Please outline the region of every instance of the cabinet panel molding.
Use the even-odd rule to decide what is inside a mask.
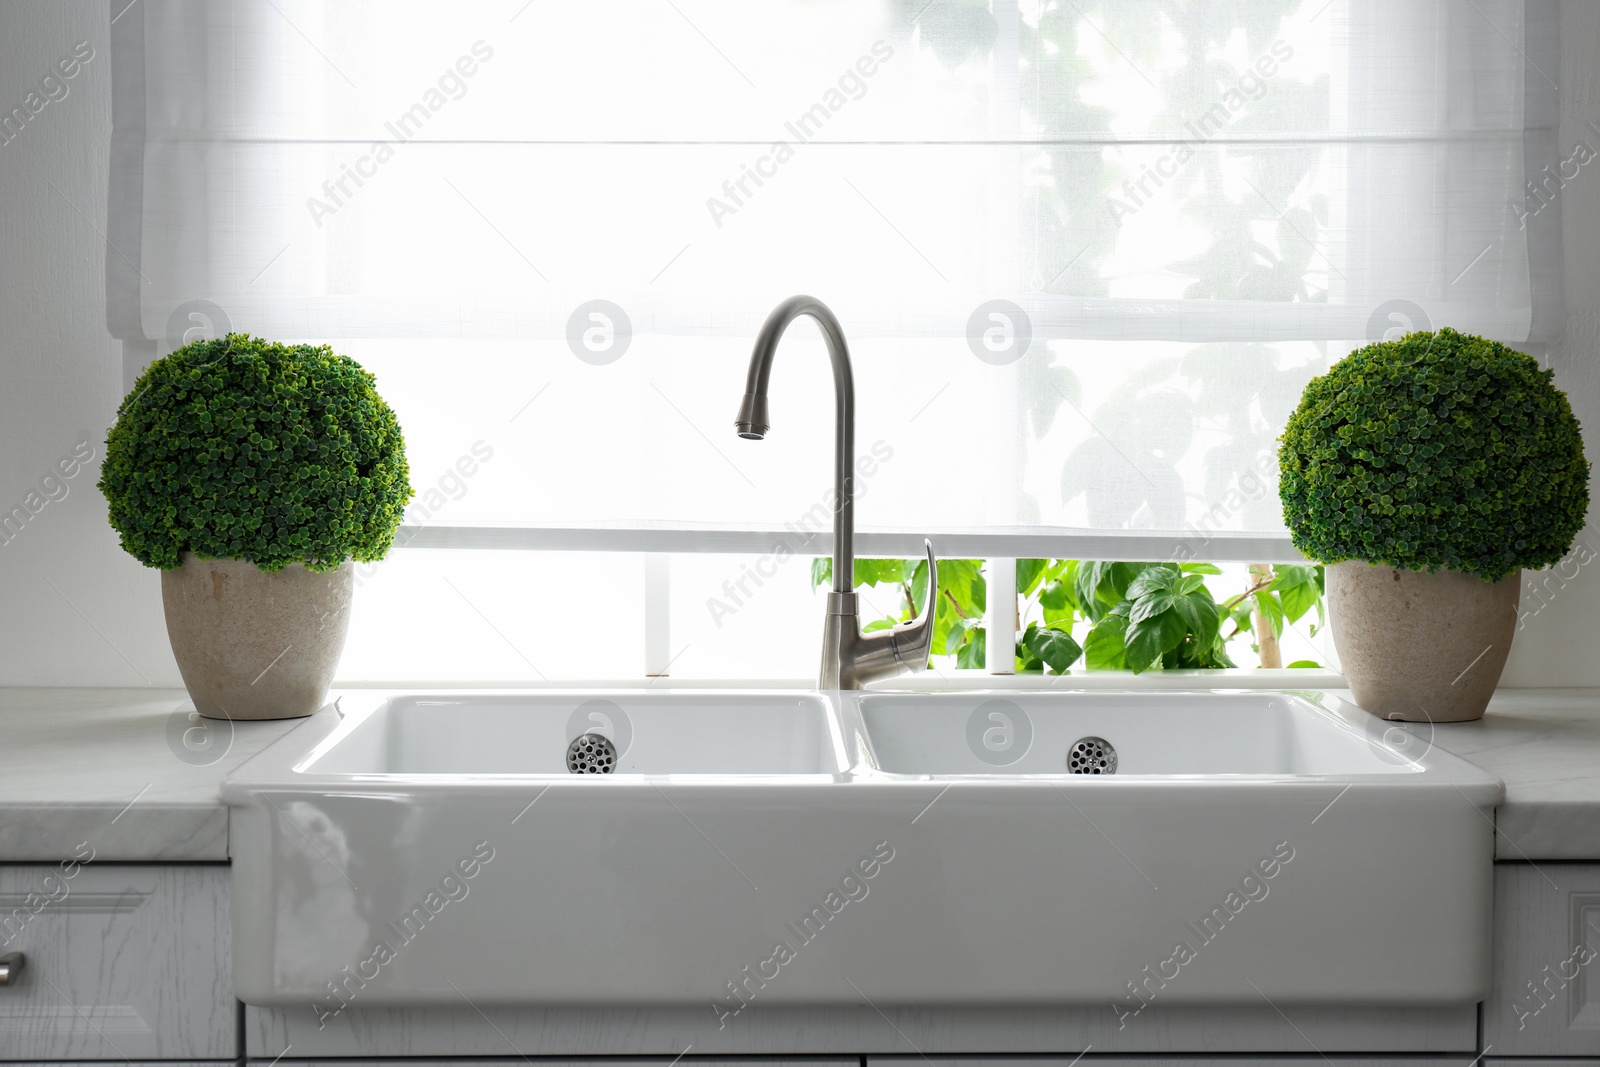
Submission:
[[[220,865],[112,865],[89,863],[0,866],[0,952],[23,952],[26,961],[13,984],[0,989],[0,1061],[62,1061],[231,1060],[238,1052],[236,1003],[231,995],[227,868]]]
[[[1496,868],[1494,979],[1489,999],[1484,1002],[1484,1041],[1491,1058],[1523,1056],[1600,1056],[1600,864],[1556,863],[1498,864]]]

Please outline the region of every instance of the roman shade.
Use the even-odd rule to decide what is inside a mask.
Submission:
[[[1275,440],[1304,383],[1353,347],[1401,330],[1442,325],[1536,347],[1559,322],[1560,192],[1593,155],[1554,142],[1555,6],[1545,0],[1323,0],[1218,4],[1176,0],[827,0],[412,4],[322,0],[113,0],[114,128],[106,303],[129,373],[183,341],[229,329],[332,344],[371,368],[406,429],[419,494],[403,544],[758,552],[827,524],[833,388],[816,331],[798,324],[776,360],[770,440],[754,446],[731,432],[750,342],[772,304],[802,291],[831,304],[851,340],[859,402],[859,552],[914,554],[927,533],[950,555],[1293,559],[1276,502]]]

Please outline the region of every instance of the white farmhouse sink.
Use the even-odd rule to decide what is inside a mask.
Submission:
[[[1463,1004],[1487,992],[1495,779],[1338,699],[1310,694],[1239,692],[794,692],[665,690],[393,697],[323,712],[241,767],[222,787],[231,819],[235,992],[249,1004],[300,1004],[321,1016],[346,1004],[671,1004],[707,1006],[718,1020],[748,1004],[1081,1004],[1129,1014],[1149,1004],[1306,1003]],[[583,732],[604,734],[617,750],[616,773],[577,775],[566,771],[566,743]],[[1087,738],[1116,750],[1116,774],[1068,774],[1071,752]]]

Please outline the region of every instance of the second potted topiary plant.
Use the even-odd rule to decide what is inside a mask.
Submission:
[[[1546,567],[1562,558],[1587,517],[1589,471],[1577,422],[1565,396],[1535,359],[1498,343],[1446,329],[1373,344],[1354,352],[1309,384],[1282,437],[1280,491],[1292,540],[1302,554],[1327,564],[1327,598],[1336,648],[1353,695],[1362,707],[1385,718],[1418,721],[1462,721],[1481,717],[1506,661],[1516,626],[1521,567]]]
[[[375,390],[373,377],[355,362],[324,347],[286,346],[235,334],[185,346],[150,365],[122,404],[109,435],[100,484],[124,549],[146,566],[160,568],[167,630],[186,686],[200,715],[240,720],[307,716],[322,706],[346,638],[355,562],[377,560],[388,551],[411,493],[401,431],[394,414]]]

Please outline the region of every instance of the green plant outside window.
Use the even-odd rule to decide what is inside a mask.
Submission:
[[[1020,559],[1015,562],[1019,628],[1015,648],[1016,671],[1063,673],[1077,665],[1091,669],[1201,669],[1235,667],[1227,646],[1237,638],[1248,638],[1266,666],[1282,666],[1276,659],[1277,642],[1286,627],[1315,613],[1312,635],[1324,624],[1324,568],[1310,564],[1251,565],[1246,589],[1219,600],[1205,582],[1223,572],[1211,563],[1111,562],[1058,559]],[[936,607],[933,655],[954,656],[960,668],[984,668],[987,655],[987,589],[981,560],[951,559],[939,561],[940,599]],[[899,594],[901,613],[869,623],[864,630],[879,630],[913,618],[927,596],[927,561],[891,559],[856,559],[855,587],[891,587]],[[813,586],[831,584],[831,559],[813,561]],[[1288,667],[1318,667],[1316,662],[1300,659]]]

